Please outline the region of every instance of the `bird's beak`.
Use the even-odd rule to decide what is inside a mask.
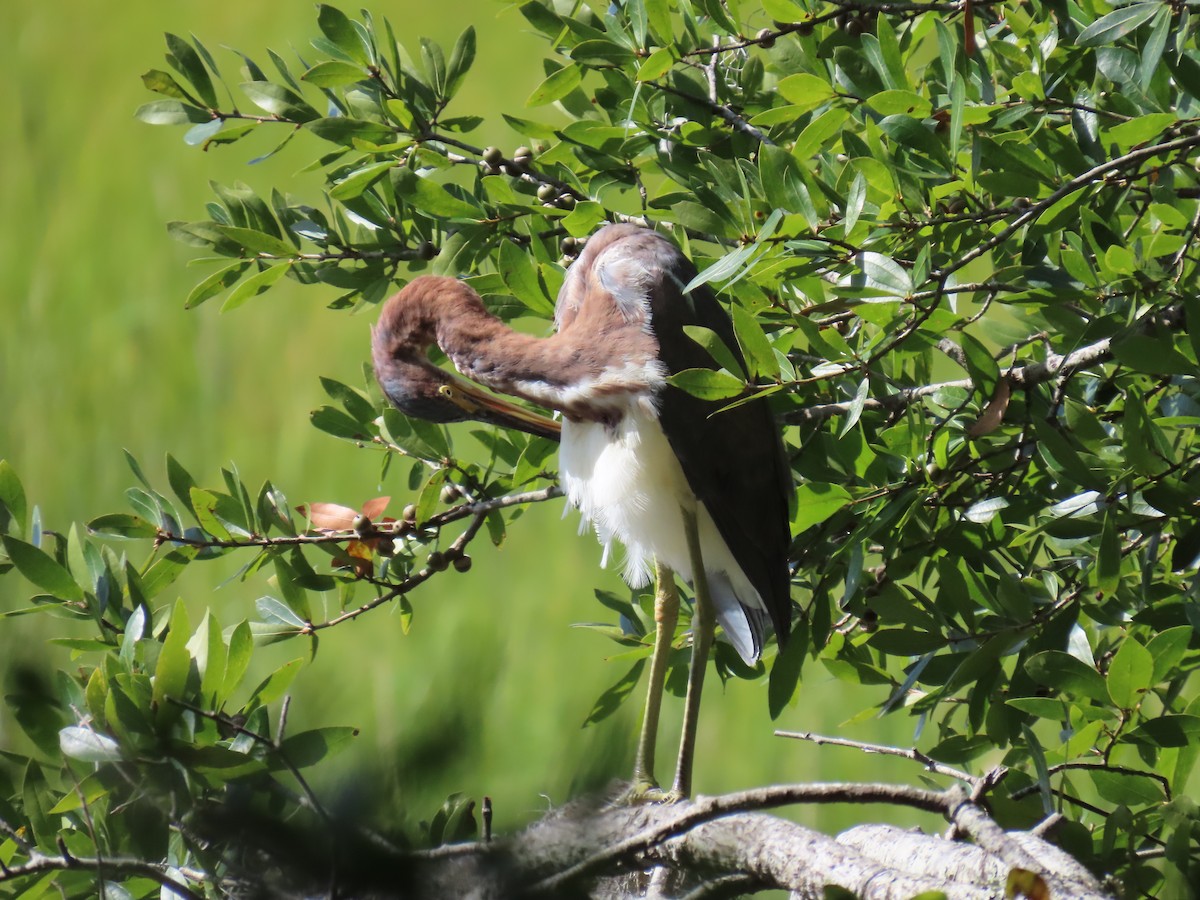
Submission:
[[[444,384],[438,389],[440,393],[463,410],[467,417],[545,437],[556,441],[560,439],[561,426],[559,422],[488,393],[466,379],[456,378],[452,384]]]

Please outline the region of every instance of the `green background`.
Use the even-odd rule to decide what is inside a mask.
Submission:
[[[50,530],[124,508],[123,490],[134,482],[121,448],[138,457],[153,481],[165,486],[163,455],[170,451],[205,484],[218,484],[220,467],[234,461],[252,491],[268,477],[295,503],[319,500],[352,505],[390,493],[393,515],[408,501],[398,476],[380,483],[380,457],[312,429],[307,414],[324,401],[317,375],[361,384],[371,316],[330,312],[334,289],[286,283],[225,317],[214,303],[186,312],[182,300],[208,269],[187,267],[194,252],[166,237],[167,220],[202,218],[210,182],[244,181],[261,192],[273,185],[318,202],[320,185],[298,172],[322,149],[299,141],[260,165],[246,162],[273,146],[269,137],[203,153],[183,143],[183,129],[149,127],[132,118],[137,106],[153,98],[137,76],[164,65],[162,33],[195,34],[214,52],[228,80],[240,80],[231,46],[266,64],[266,46],[293,60],[317,29],[311,3],[259,4],[223,1],[0,4],[0,202],[5,230],[0,245],[0,456],[11,460]],[[411,597],[415,610],[411,634],[402,636],[399,617],[386,608],[324,634],[316,660],[294,682],[290,729],[345,723],[362,729],[352,748],[315,772],[315,787],[336,809],[378,812],[380,820],[427,818],[450,791],[494,797],[497,831],[513,828],[584,789],[629,773],[641,694],[598,727],[581,727],[599,693],[625,672],[614,643],[571,624],[612,618],[592,597],[594,587],[623,591],[616,570],[599,571],[600,548],[559,501],[534,508],[515,523],[499,551],[477,541],[470,573],[439,577]],[[774,727],[903,744],[912,740],[913,720],[902,716],[845,721],[883,695],[837,682],[819,664],[808,663],[797,702],[773,724],[767,714],[766,682],[708,683],[695,787],[707,794],[777,782],[843,779],[916,781],[920,769],[910,763],[773,738]],[[543,45],[509,4],[478,0],[450,4],[400,3],[372,7],[414,51],[422,34],[449,46],[468,23],[478,28],[478,60],[453,109],[490,117],[469,139],[513,149],[498,112],[518,113],[540,78]],[[226,626],[250,615],[267,582],[229,580],[246,558],[192,567],[175,587],[197,617],[211,603]],[[58,618],[0,618],[0,653],[7,690],[18,670],[63,664],[46,640],[63,632]],[[884,817],[884,810],[801,809],[795,818],[830,829]],[[669,781],[680,703],[671,701],[660,745],[660,776]],[[307,653],[304,643],[274,645],[257,661],[265,667]],[[17,580],[6,579],[0,610],[24,604]],[[8,718],[0,717],[0,749],[23,741]],[[149,548],[131,543],[124,547],[139,564]]]

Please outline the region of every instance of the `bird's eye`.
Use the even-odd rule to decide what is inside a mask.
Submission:
[[[452,386],[448,385],[442,385],[437,388],[437,393],[442,397],[455,403],[456,399],[455,392]]]

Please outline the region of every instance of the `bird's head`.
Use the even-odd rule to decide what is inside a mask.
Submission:
[[[423,275],[386,301],[378,322],[372,330],[372,357],[376,377],[387,399],[405,415],[440,423],[448,423],[473,419],[557,440],[560,432],[559,423],[490,394],[472,382],[433,364],[428,356],[428,349],[437,343],[438,323],[441,317],[463,313],[462,300],[482,306],[474,292],[456,279]]]

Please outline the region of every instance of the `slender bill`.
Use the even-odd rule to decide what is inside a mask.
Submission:
[[[505,427],[512,428],[556,441],[560,439],[561,426],[559,422],[488,393],[478,386],[465,379],[451,376],[452,382],[439,387],[439,393],[462,409],[467,417]]]

